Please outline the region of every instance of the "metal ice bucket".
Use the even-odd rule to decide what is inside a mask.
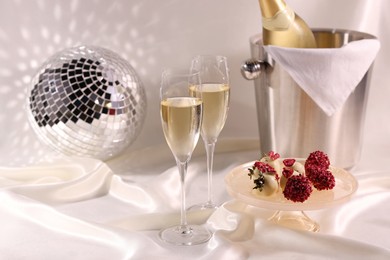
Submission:
[[[311,151],[321,150],[327,153],[333,165],[349,169],[356,165],[360,158],[367,97],[369,88],[370,77],[373,65],[369,69],[342,107],[331,116],[327,116],[297,84],[281,66],[275,62],[269,54],[264,51],[262,44],[261,35],[256,35],[250,39],[252,59],[246,61],[241,68],[243,76],[248,79],[254,79],[261,155],[271,150],[278,152],[284,157],[293,157],[306,158]],[[319,48],[337,48],[349,42],[363,39],[376,38],[373,36],[365,33],[354,31],[327,29],[313,29]]]

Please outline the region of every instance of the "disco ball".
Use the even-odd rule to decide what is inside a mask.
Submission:
[[[34,77],[28,91],[28,116],[30,124],[40,139],[53,148],[63,154],[90,157],[105,160],[119,154],[135,140],[141,129],[144,121],[146,110],[146,98],[143,86],[135,71],[129,63],[117,54],[107,49],[94,46],[81,46],[66,49],[49,58]]]

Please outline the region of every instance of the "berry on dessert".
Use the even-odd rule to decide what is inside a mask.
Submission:
[[[286,179],[290,178],[293,174],[294,172],[293,168],[289,167],[284,167],[282,172],[282,176],[286,178]]]
[[[272,161],[276,160],[280,158],[280,154],[278,153],[273,152],[275,151],[269,151],[268,156]]]
[[[317,151],[310,153],[304,164],[290,158],[285,159],[281,159],[279,154],[271,151],[258,161],[257,160],[249,170],[248,176],[249,175],[255,185],[252,191],[261,196],[270,196],[282,190],[285,198],[294,202],[303,202],[309,198],[313,190],[313,187],[319,191],[333,189],[335,186],[335,179],[332,173],[329,169],[330,163],[328,156],[323,151]]]
[[[324,169],[328,169],[330,165],[330,162],[328,156],[324,152],[320,151],[315,151],[311,153],[310,153],[305,163],[305,171],[308,167],[313,166],[317,166]]]
[[[280,154],[273,151],[269,151],[268,154],[261,158],[260,161],[261,162],[267,163],[269,165],[274,168],[279,178],[280,175],[281,176],[283,167],[282,162],[280,159]]]
[[[306,169],[306,175],[313,185],[317,190],[326,190],[333,189],[335,185],[335,179],[332,173],[327,169],[323,169],[319,167],[312,166]]]
[[[303,202],[308,199],[311,194],[312,190],[312,188],[311,183],[308,178],[300,174],[299,175],[295,175],[287,179],[286,185],[283,191],[284,196],[285,198],[294,202]]]
[[[303,165],[295,160],[296,159],[287,158],[282,161],[284,166],[282,171],[282,175],[280,179],[280,186],[283,190],[285,186],[286,185],[287,179],[294,175],[304,174],[304,169]]]
[[[296,161],[295,159],[285,159],[284,158],[283,163],[286,167],[292,167]]]
[[[258,161],[257,160],[254,164],[254,168],[258,170],[260,171],[258,172],[265,173],[276,173],[276,170],[270,165],[264,162]]]
[[[279,176],[276,171],[272,166],[267,163],[260,161],[256,161],[250,169],[248,174],[253,181],[255,185],[253,188],[256,192],[260,191],[260,195],[266,196],[270,196],[278,191],[279,186],[278,179],[279,181]]]

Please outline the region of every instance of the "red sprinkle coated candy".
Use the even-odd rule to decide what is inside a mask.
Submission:
[[[273,167],[266,163],[258,161],[257,160],[254,164],[254,167],[258,169],[260,172],[265,173],[276,173],[276,171]]]
[[[311,166],[313,167],[309,167],[306,171],[306,175],[313,185],[317,190],[326,190],[333,189],[335,185],[335,179],[333,175],[330,171],[326,169],[322,169],[319,167]]]
[[[312,188],[311,183],[308,178],[300,174],[301,175],[295,175],[291,177],[287,180],[285,188],[283,192],[285,198],[294,202],[303,202],[308,199],[312,191]]]
[[[330,165],[330,162],[328,157],[324,152],[320,151],[317,151],[310,153],[305,163],[305,170],[310,167],[313,166],[317,166],[323,169],[328,169]]]

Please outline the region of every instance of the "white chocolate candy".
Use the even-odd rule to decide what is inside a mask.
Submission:
[[[259,196],[270,196],[278,192],[279,186],[274,174],[269,174],[265,173],[264,176],[265,180],[265,184],[261,192],[259,189],[253,189],[253,193]]]
[[[298,171],[296,172],[303,174],[305,173],[305,169],[303,164],[298,162],[295,162],[292,167],[293,167],[294,171]]]
[[[279,158],[275,160],[271,160],[268,156],[266,157],[262,157],[260,161],[268,164],[274,168],[278,175],[279,176],[281,176],[283,168],[283,162]]]
[[[280,186],[282,190],[284,189],[287,181],[287,179],[283,174],[280,179]],[[297,175],[301,174],[300,173],[294,169],[293,174],[292,176]]]

